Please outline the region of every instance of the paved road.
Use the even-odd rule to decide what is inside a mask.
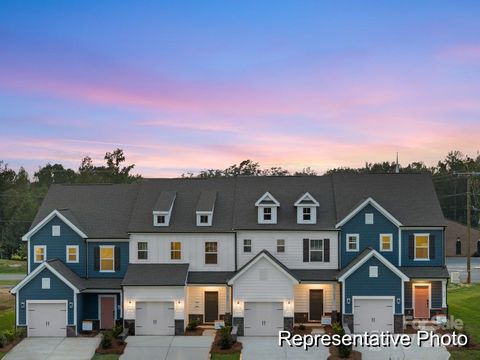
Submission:
[[[26,275],[27,274],[19,273],[0,273],[0,280],[22,280]]]
[[[447,257],[446,260],[447,268],[449,272],[455,271],[460,273],[460,278],[462,282],[465,282],[467,277],[466,264],[466,257]],[[471,257],[471,272],[472,282],[480,283],[480,258],[476,257],[477,258]]]
[[[329,350],[326,346],[313,347],[306,351],[302,348],[285,346],[281,347],[278,344],[278,337],[239,337],[238,340],[243,343],[242,354],[242,358],[245,360],[259,360],[263,359],[278,360],[312,360],[327,359],[329,355]]]

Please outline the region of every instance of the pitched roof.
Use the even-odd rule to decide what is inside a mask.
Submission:
[[[85,290],[97,289],[101,289],[116,290],[121,289],[122,280],[124,279],[120,278],[89,278],[87,279],[83,279],[84,289]]]
[[[198,202],[197,201],[196,211],[212,211],[214,210],[217,193],[215,190],[207,190],[201,192],[200,195]]]
[[[450,277],[447,268],[444,266],[437,267],[423,266],[417,267],[398,267],[404,274],[410,278],[422,278],[426,279],[431,278],[440,278],[447,279]]]
[[[157,200],[152,209],[154,211],[169,212],[172,207],[174,201],[176,196],[176,192],[174,191],[161,191],[160,195]]]
[[[126,273],[122,282],[122,286],[183,286],[186,284],[189,264],[129,264]]]
[[[80,291],[84,290],[85,288],[84,279],[81,278],[63,263],[61,260],[57,259],[51,259],[53,260],[48,260],[47,263],[55,270],[59,273],[69,282],[73,285]]]
[[[226,284],[228,280],[233,276],[234,272],[228,271],[197,271],[193,272],[188,272],[187,284]]]
[[[358,255],[345,267],[338,272],[337,277],[338,278],[339,278],[349,271],[349,270],[355,266],[371,253],[374,249],[371,247],[367,247]]]
[[[292,269],[291,272],[300,282],[326,281],[336,281],[338,273],[338,270],[322,269]]]

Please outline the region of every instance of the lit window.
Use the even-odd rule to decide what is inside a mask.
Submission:
[[[40,263],[46,260],[46,246],[42,245],[43,246],[34,246],[34,262],[36,263]]]
[[[263,217],[265,221],[269,221],[272,220],[272,208],[270,207],[264,207],[263,210]]]
[[[79,248],[78,245],[71,245],[66,247],[67,254],[66,255],[67,259],[67,263],[77,263],[79,262],[78,257]]]
[[[105,272],[110,272],[114,271],[114,246],[100,246],[100,271]]]
[[[217,242],[206,242],[205,245],[205,264],[217,264]]]
[[[171,242],[171,260],[181,260],[181,242]]]
[[[50,289],[50,278],[42,278],[42,289]]]
[[[418,260],[428,260],[429,258],[429,236],[430,235],[427,234],[423,235],[415,235],[415,259]]]
[[[365,224],[373,224],[374,222],[374,214],[372,213],[366,213],[365,216]]]
[[[60,226],[58,225],[53,225],[52,228],[52,236],[60,236]]]
[[[323,256],[324,251],[323,246],[323,240],[310,240],[310,261],[313,262],[323,262]]]
[[[380,234],[380,250],[383,251],[392,251],[393,249],[392,238],[392,234]]]
[[[346,237],[347,242],[346,246],[346,250],[349,251],[358,251],[359,249],[359,235],[357,234],[347,234]]]
[[[243,242],[243,249],[244,253],[250,253],[252,249],[252,241],[249,239],[244,239]]]
[[[138,242],[137,245],[137,256],[138,260],[147,260],[148,258],[148,242]]]
[[[310,221],[311,219],[311,211],[312,209],[308,207],[304,208],[303,209],[303,220],[306,221]]]
[[[277,241],[277,253],[284,253],[285,251],[285,241],[284,239],[280,239],[278,240]]]

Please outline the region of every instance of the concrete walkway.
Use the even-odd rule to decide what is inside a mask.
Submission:
[[[126,339],[127,345],[123,355],[120,356],[120,360],[150,360],[154,359],[163,360],[204,360],[208,359],[210,348],[213,341],[213,336],[130,336]]]
[[[100,337],[89,338],[85,337],[77,337],[73,338],[26,338],[14,347],[10,352],[6,354],[3,360],[90,360],[93,356],[100,342]]]
[[[257,360],[261,359],[280,360],[312,360],[327,359],[329,355],[329,349],[323,346],[313,347],[306,351],[302,348],[291,347],[285,346],[281,348],[278,344],[278,337],[239,337],[238,339],[243,345],[242,356],[243,360]]]
[[[0,280],[23,280],[24,277],[25,279],[26,274],[20,273],[0,273]]]

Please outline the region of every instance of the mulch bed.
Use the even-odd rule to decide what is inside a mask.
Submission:
[[[20,342],[23,340],[23,337],[17,337],[14,341],[8,344],[3,347],[0,347],[0,352],[8,352]]]
[[[81,332],[79,335],[79,337],[95,337],[100,333],[97,331],[88,331],[86,332]]]
[[[204,329],[200,328],[198,328],[194,330],[185,330],[185,336],[202,336]]]
[[[112,347],[108,348],[109,349],[104,349],[100,346],[96,349],[96,353],[103,354],[123,354],[126,344],[124,341],[116,339],[115,338],[112,342]]]
[[[355,360],[361,360],[362,358],[362,356],[360,352],[352,350],[350,356],[347,358],[342,358],[339,356],[339,352],[337,347],[333,346],[330,346],[330,355],[328,358],[328,360],[342,360],[346,359]]]
[[[242,343],[237,341],[234,343],[230,349],[221,349],[220,345],[218,344],[220,340],[220,336],[218,332],[217,333],[212,344],[210,352],[212,353],[229,354],[239,352],[241,352],[242,348]]]
[[[295,334],[302,335],[306,335],[311,334],[312,328],[310,327],[303,327],[303,329],[300,328],[300,326],[294,326],[293,333]]]

